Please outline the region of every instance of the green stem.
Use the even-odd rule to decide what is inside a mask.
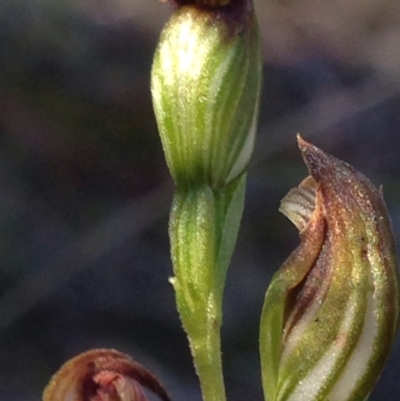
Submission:
[[[245,175],[243,175],[217,193],[208,186],[186,189],[178,189],[175,195],[170,218],[170,229],[171,251],[175,277],[171,281],[175,291],[177,308],[184,328],[188,337],[196,371],[199,377],[204,401],[226,401],[221,358],[220,330],[222,322],[222,301],[226,274],[236,240],[243,209],[245,182]]]
[[[220,328],[210,328],[209,336],[202,342],[197,341],[195,346],[191,341],[192,354],[197,374],[199,378],[203,399],[203,401],[225,401],[226,399],[223,375],[221,357]]]

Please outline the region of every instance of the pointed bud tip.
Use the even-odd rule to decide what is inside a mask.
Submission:
[[[307,142],[298,132],[297,137],[298,146],[307,165],[310,168],[309,163],[312,164],[312,160],[314,160],[315,159],[317,155],[321,155],[323,152],[318,148],[314,145],[309,142]]]
[[[351,165],[325,152],[318,147],[303,139],[299,133],[297,136],[298,145],[305,163],[312,177],[318,182],[322,182],[322,184],[330,184],[334,181],[339,184],[343,184],[345,182],[344,177],[346,176],[348,180],[352,181],[356,178],[370,182],[363,175],[354,169]],[[341,173],[340,177],[336,174],[339,169]]]
[[[302,154],[304,160],[309,170],[311,175],[318,181],[324,173],[328,164],[330,165],[336,160],[333,156],[329,156],[319,148],[303,139],[301,135],[297,133],[297,139],[299,148]]]

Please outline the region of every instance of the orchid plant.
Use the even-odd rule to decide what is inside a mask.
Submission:
[[[220,330],[223,321],[222,306],[226,275],[236,241],[243,210],[247,169],[254,146],[260,96],[262,61],[260,37],[252,0],[175,0],[175,11],[163,30],[154,58],[151,85],[154,108],[166,160],[176,187],[170,218],[169,232],[174,276],[170,281],[175,292],[177,309],[190,346],[204,401],[222,401],[226,399],[222,368]],[[260,350],[263,388],[266,401],[366,401],[385,363],[396,333],[399,309],[398,269],[389,217],[380,191],[364,176],[349,165],[327,154],[298,136],[298,144],[310,174],[282,200],[280,209],[299,229],[301,243],[274,276],[266,293],[260,328]],[[44,393],[43,401],[147,401],[143,388],[150,389],[164,401],[169,401],[170,397],[161,382],[147,369],[126,355],[115,350],[99,349],[83,353],[65,364],[52,378]]]

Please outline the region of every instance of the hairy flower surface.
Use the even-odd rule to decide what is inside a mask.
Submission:
[[[327,154],[299,137],[299,146],[311,174],[298,187],[290,191],[281,203],[281,210],[300,230],[301,243],[275,275],[267,292],[262,316],[260,340],[264,392],[268,401],[362,401],[367,398],[383,367],[396,333],[399,307],[397,262],[388,214],[380,191],[375,188],[368,179],[349,165]]]

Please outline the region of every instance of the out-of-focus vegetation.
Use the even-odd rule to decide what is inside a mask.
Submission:
[[[174,296],[167,279],[171,272],[167,234],[168,214],[172,191],[156,129],[149,92],[149,78],[152,56],[162,26],[169,14],[169,7],[154,0],[3,0],[0,4],[0,280],[0,399],[6,401],[39,400],[41,390],[50,376],[63,361],[82,350],[99,346],[120,348],[154,370],[164,380],[174,399],[201,399],[187,347],[174,306]],[[290,0],[278,2],[258,0],[257,4],[264,43],[264,84],[258,140],[248,179],[247,203],[237,249],[228,278],[225,307],[224,358],[229,400],[262,399],[258,355],[258,324],[264,293],[271,276],[299,241],[295,230],[278,212],[279,200],[306,175],[294,138],[298,131],[330,153],[350,162],[383,188],[393,222],[394,233],[400,244],[400,4],[397,0]],[[400,390],[398,378],[400,347],[398,340],[389,363],[370,401],[397,400]]]

